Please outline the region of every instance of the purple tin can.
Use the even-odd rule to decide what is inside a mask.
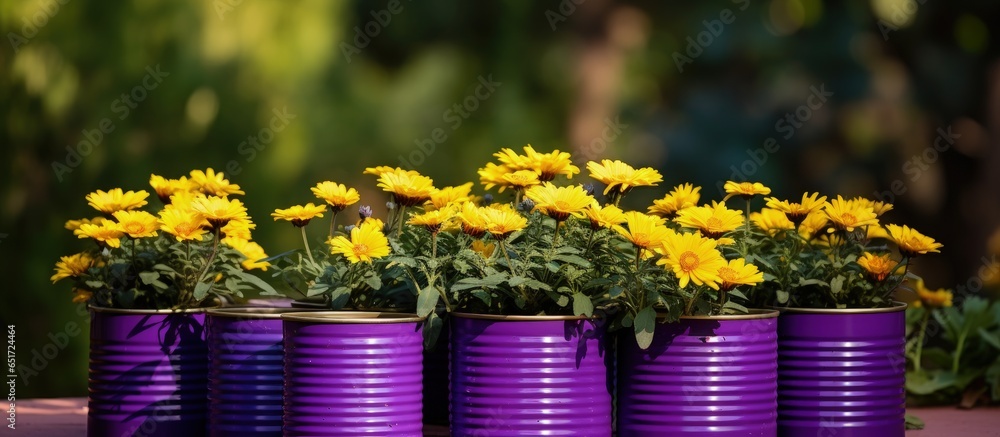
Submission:
[[[285,346],[284,369],[284,435],[288,437],[299,436],[333,436],[354,435],[377,436],[422,436],[422,319],[413,314],[393,313],[323,311],[282,315]]]
[[[129,310],[91,307],[88,436],[95,437],[114,436],[181,436],[192,437],[205,435],[207,415],[207,349],[205,337],[205,310]]]
[[[833,437],[856,436],[891,437],[905,435],[905,303],[896,303],[893,307],[874,309],[783,309],[779,321],[779,430],[781,435],[804,435]]]
[[[208,432],[210,436],[244,435],[263,436],[280,436],[282,432],[283,406],[283,365],[284,353],[281,314],[311,311],[303,309],[250,307],[236,308],[210,309],[207,316],[209,356],[208,391],[209,405]]]
[[[451,429],[454,436],[489,436],[493,437],[535,435],[560,436],[610,436],[612,432],[611,415],[612,406],[608,372],[611,359],[606,347],[604,321],[577,317],[545,316],[499,316],[455,313],[451,319]]]
[[[678,322],[657,324],[652,344],[646,351],[639,348],[631,331],[618,335],[617,400],[617,432],[623,436],[668,435],[775,436],[777,427],[777,311],[753,310],[747,315],[700,316],[682,317]]]

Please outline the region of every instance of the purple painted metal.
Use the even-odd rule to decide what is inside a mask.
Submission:
[[[905,427],[905,304],[897,303],[893,308],[855,310],[783,309],[779,321],[779,432],[783,435],[817,435],[830,437],[859,436],[891,437],[904,435]]]
[[[204,309],[173,312],[166,310],[122,310],[91,307],[88,436],[178,436],[193,437],[205,435],[207,414],[207,350],[204,327],[205,316]]]
[[[209,416],[208,431],[210,436],[247,435],[266,436],[280,436],[282,428],[283,402],[283,342],[281,314],[311,311],[304,309],[245,307],[209,310],[207,319],[209,354],[208,390],[209,404]]]
[[[480,435],[493,437],[533,435],[562,436],[611,436],[611,389],[608,378],[611,354],[606,351],[605,330],[602,322],[579,317],[535,316],[498,316],[463,314],[453,314],[451,340],[452,436]]]
[[[450,322],[446,319],[435,345],[430,349],[424,350],[423,355],[424,362],[423,366],[423,419],[425,424],[440,425],[449,425],[449,344]]]
[[[422,319],[413,314],[397,313],[345,312],[324,311],[305,314],[286,314],[282,316],[285,342],[284,436],[288,437],[350,435],[381,436],[421,436],[422,423]]]
[[[652,344],[647,350],[640,350],[631,331],[618,335],[617,399],[618,409],[617,431],[620,436],[673,435],[680,433],[694,435],[710,434],[724,436],[772,436],[776,435],[777,401],[777,311],[752,310],[746,315],[707,316],[684,317],[676,323],[657,324]]]

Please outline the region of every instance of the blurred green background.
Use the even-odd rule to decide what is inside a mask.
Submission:
[[[749,0],[694,2],[571,0],[545,2],[379,1],[375,2],[194,0],[107,3],[72,0],[33,0],[0,2],[0,24],[7,44],[0,49],[0,157],[0,265],[4,274],[2,323],[17,325],[18,364],[34,364],[39,373],[17,388],[19,397],[85,395],[87,329],[72,337],[58,355],[32,363],[33,353],[56,341],[69,323],[86,324],[65,283],[48,282],[58,256],[79,252],[85,245],[62,228],[65,220],[94,216],[83,197],[97,188],[147,189],[150,172],[173,178],[207,166],[224,172],[247,191],[246,203],[259,225],[254,237],[272,254],[299,247],[295,229],[269,220],[272,209],[313,200],[308,188],[320,180],[334,180],[360,188],[364,202],[384,209],[372,177],[359,174],[366,165],[405,165],[430,175],[439,186],[469,181],[497,148],[532,144],[540,150],[569,149],[579,161],[608,157],[662,170],[665,186],[630,195],[630,206],[640,208],[675,184],[688,181],[705,186],[703,199],[719,198],[716,187],[729,178],[761,180],[785,198],[807,190],[882,198],[897,203],[888,220],[909,224],[945,243],[945,254],[923,258],[917,268],[931,287],[978,289],[990,252],[986,243],[998,223],[1000,84],[998,3],[989,0],[832,2],[820,0]]]

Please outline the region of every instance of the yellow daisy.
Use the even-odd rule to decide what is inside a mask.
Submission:
[[[945,289],[931,290],[927,287],[922,279],[917,279],[914,289],[920,300],[914,303],[914,307],[926,306],[932,308],[936,308],[949,307],[953,306],[953,293],[949,290]]]
[[[806,240],[810,240],[815,237],[824,233],[823,231],[829,227],[829,220],[825,212],[813,212],[807,216],[799,226],[798,229],[799,234]]]
[[[480,177],[480,182],[487,190],[491,189],[495,186],[499,187],[498,191],[502,193],[507,187],[504,177],[515,170],[503,165],[498,165],[494,163],[487,163],[485,167],[479,169],[477,172]]]
[[[504,241],[513,233],[524,229],[527,225],[527,219],[519,213],[509,208],[486,208],[482,211],[484,221],[486,225],[486,231],[494,238],[499,241]]]
[[[74,289],[73,292],[74,294],[72,300],[73,303],[81,303],[86,302],[90,300],[93,294],[91,291],[80,289]]]
[[[80,276],[85,273],[90,267],[94,266],[96,261],[89,253],[84,252],[68,256],[62,256],[55,266],[55,273],[51,276],[50,280],[54,283],[65,278],[75,278]]]
[[[530,169],[535,171],[542,182],[551,181],[558,175],[564,175],[570,179],[576,174],[580,173],[580,168],[572,164],[571,155],[567,152],[561,152],[558,149],[548,153],[539,153],[529,144],[523,148],[527,159],[530,165]]]
[[[771,235],[774,235],[783,230],[790,230],[795,229],[795,224],[787,218],[787,213],[777,209],[768,208],[764,208],[759,212],[754,212],[750,214],[751,221],[760,229]]]
[[[419,173],[415,171],[411,170],[405,170],[401,168],[397,167],[383,166],[378,166],[374,167],[369,167],[364,170],[362,174],[373,175],[379,177],[386,173],[392,173],[398,171],[402,171],[407,172],[414,175],[418,175]]]
[[[322,205],[315,205],[311,202],[304,205],[296,205],[286,209],[276,209],[271,215],[275,221],[282,220],[289,221],[295,226],[300,228],[306,226],[313,218],[322,218],[326,207]]]
[[[878,224],[867,226],[867,240],[880,239],[891,239],[888,233],[884,227]]]
[[[885,213],[893,209],[893,205],[890,203],[878,201],[874,201],[860,196],[850,200],[851,202],[861,207],[871,208],[876,215],[880,217]]]
[[[637,169],[621,161],[604,159],[599,163],[594,161],[588,162],[586,167],[590,172],[590,176],[606,185],[604,192],[606,196],[611,190],[616,190],[620,193],[625,193],[634,187],[643,186],[655,186],[662,181],[662,177],[660,173],[654,169],[649,167]]]
[[[661,246],[668,236],[675,233],[665,226],[665,219],[635,211],[624,212],[626,227],[618,227],[614,229],[626,239],[632,243],[636,248],[642,251],[647,251]]]
[[[728,263],[719,268],[718,275],[721,280],[720,287],[722,291],[729,291],[738,286],[743,285],[755,285],[763,282],[763,275],[754,264],[747,264],[744,258],[738,258],[733,260],[728,261]]]
[[[774,197],[770,197],[766,199],[766,207],[783,212],[789,220],[797,226],[810,214],[821,210],[827,200],[827,196],[819,196],[819,193],[804,193],[800,202],[792,202],[780,200]]]
[[[724,189],[727,194],[723,199],[724,202],[733,196],[736,195],[749,199],[756,195],[765,195],[770,194],[771,190],[769,188],[758,182],[743,182],[727,181],[724,185]]]
[[[503,175],[503,186],[519,191],[537,185],[541,183],[539,179],[538,174],[531,170],[520,170]]]
[[[265,272],[270,265],[268,261],[262,261],[268,257],[263,248],[255,242],[236,238],[227,238],[222,241],[234,249],[241,253],[245,259],[240,263],[245,270],[259,269]]]
[[[348,206],[355,204],[360,200],[360,195],[356,189],[347,187],[343,184],[339,184],[329,181],[324,181],[311,188],[312,193],[318,198],[325,201],[334,213],[340,212]]]
[[[462,231],[466,234],[474,238],[481,238],[486,232],[486,223],[483,211],[486,207],[478,207],[471,203],[462,204],[462,209],[457,213],[457,217],[462,225]]]
[[[873,282],[882,282],[890,274],[892,270],[898,263],[892,259],[889,254],[877,255],[868,252],[864,252],[857,262],[867,273],[868,278]]]
[[[616,206],[612,205],[607,205],[602,207],[599,203],[595,201],[583,211],[585,216],[589,219],[592,230],[598,230],[603,228],[610,229],[615,229],[620,227],[626,220],[624,212]]]
[[[203,193],[199,192],[185,191],[178,191],[171,195],[167,203],[164,208],[167,209],[191,210],[193,202],[197,199],[206,197]]]
[[[535,208],[559,222],[566,220],[570,215],[581,216],[584,209],[596,201],[593,197],[586,192],[581,186],[577,185],[566,187],[557,187],[549,181],[544,184],[532,187],[526,191],[525,196],[535,203]]]
[[[849,232],[853,232],[855,228],[860,227],[878,224],[877,216],[871,207],[866,207],[853,202],[848,201],[839,196],[839,197],[828,202],[824,205],[824,211],[828,218],[835,228]]]
[[[523,170],[532,170],[532,164],[531,159],[527,156],[518,154],[509,148],[502,148],[501,150],[493,155],[500,161],[501,165],[507,168],[512,172]]]
[[[237,184],[231,184],[225,177],[224,173],[216,173],[211,167],[204,171],[198,170],[194,170],[190,172],[190,181],[200,191],[205,194],[210,196],[227,197],[233,194],[243,195],[244,193]]]
[[[406,224],[423,227],[433,234],[439,232],[442,228],[443,225],[453,218],[455,213],[452,208],[443,208],[425,212],[421,214],[412,214]]]
[[[431,193],[429,203],[433,208],[438,209],[444,208],[452,204],[457,204],[471,201],[470,193],[473,186],[473,182],[468,182],[462,185],[445,187],[440,189],[436,189]]]
[[[486,243],[482,240],[474,240],[471,245],[471,250],[475,251],[485,258],[490,258],[493,254],[495,250],[496,246],[494,243]]]
[[[91,224],[85,224],[80,226],[74,233],[79,238],[90,238],[96,241],[100,246],[105,247],[116,248],[120,247],[120,239],[124,234],[119,228],[118,224],[109,220],[104,222],[99,225]]]
[[[247,214],[246,209],[242,202],[237,199],[231,199],[214,196],[207,197],[198,197],[191,203],[191,209],[200,214],[215,228],[220,228],[224,226],[231,220],[246,220],[249,218]]]
[[[387,172],[380,175],[378,181],[378,186],[387,192],[393,193],[394,197],[396,203],[404,207],[419,205],[430,199],[431,194],[434,190],[432,179],[416,173],[400,169],[397,169],[391,172]]]
[[[364,223],[352,229],[350,233],[350,239],[344,236],[337,236],[329,241],[331,253],[344,255],[351,263],[366,262],[370,263],[375,259],[390,255],[390,248],[388,240],[379,227]]]
[[[88,219],[70,220],[65,223],[65,228],[71,231],[75,231],[85,224],[93,224],[98,225],[104,222],[109,220],[103,217],[96,217],[92,219]]]
[[[933,238],[928,237],[915,230],[905,225],[901,226],[893,224],[888,224],[885,227],[891,241],[897,245],[902,255],[908,257],[912,257],[929,253],[938,253],[943,244],[935,242]]]
[[[115,188],[106,192],[99,190],[86,196],[89,205],[98,211],[108,215],[110,215],[117,211],[130,210],[141,207],[147,204],[148,192],[141,190],[136,192],[132,191],[123,192],[121,188]]]
[[[170,198],[175,192],[189,191],[198,188],[189,180],[183,176],[178,179],[168,179],[158,175],[152,174],[149,181],[150,185],[164,204],[170,203]]]
[[[688,208],[680,211],[674,221],[685,227],[698,229],[702,235],[708,238],[717,239],[722,237],[725,233],[733,230],[744,224],[743,212],[726,208],[725,204],[720,202],[716,202],[711,206],[705,206]]]
[[[674,218],[679,211],[688,208],[697,206],[700,199],[700,193],[701,187],[696,187],[689,183],[685,183],[677,186],[662,199],[655,200],[653,205],[648,208],[648,213],[669,219]]]
[[[704,238],[697,234],[691,233],[674,233],[666,238],[662,243],[662,249],[666,256],[657,261],[657,265],[664,265],[671,270],[678,279],[680,287],[685,288],[690,281],[697,285],[707,285],[714,289],[719,289],[719,285],[722,279],[719,275],[719,270],[728,264],[717,249],[715,240]]]
[[[117,222],[118,229],[123,233],[128,235],[133,238],[154,237],[157,235],[158,225],[158,220],[156,216],[144,211],[117,211],[113,215]]]
[[[256,225],[248,219],[243,219],[241,220],[232,220],[220,229],[221,234],[225,237],[240,238],[238,239],[250,240],[252,239],[251,230],[256,228]],[[203,224],[207,225],[207,220]]]
[[[175,237],[177,241],[201,241],[206,232],[203,225],[207,224],[206,220],[196,213],[192,211],[187,211],[176,209],[165,209],[159,212],[159,225],[161,230]]]

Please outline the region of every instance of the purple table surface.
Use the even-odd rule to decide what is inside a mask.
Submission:
[[[14,431],[7,429],[0,432],[0,436],[77,437],[86,435],[87,403],[85,398],[22,399],[16,402],[16,427]],[[924,420],[926,425],[924,430],[907,432],[915,437],[926,436],[958,437],[967,436],[983,437],[1000,436],[1000,408],[979,408],[971,410],[962,410],[951,407],[936,407],[932,408],[910,408],[907,412]],[[429,426],[425,428],[424,436],[448,436],[447,429],[443,427]],[[5,426],[10,423],[5,420]]]

